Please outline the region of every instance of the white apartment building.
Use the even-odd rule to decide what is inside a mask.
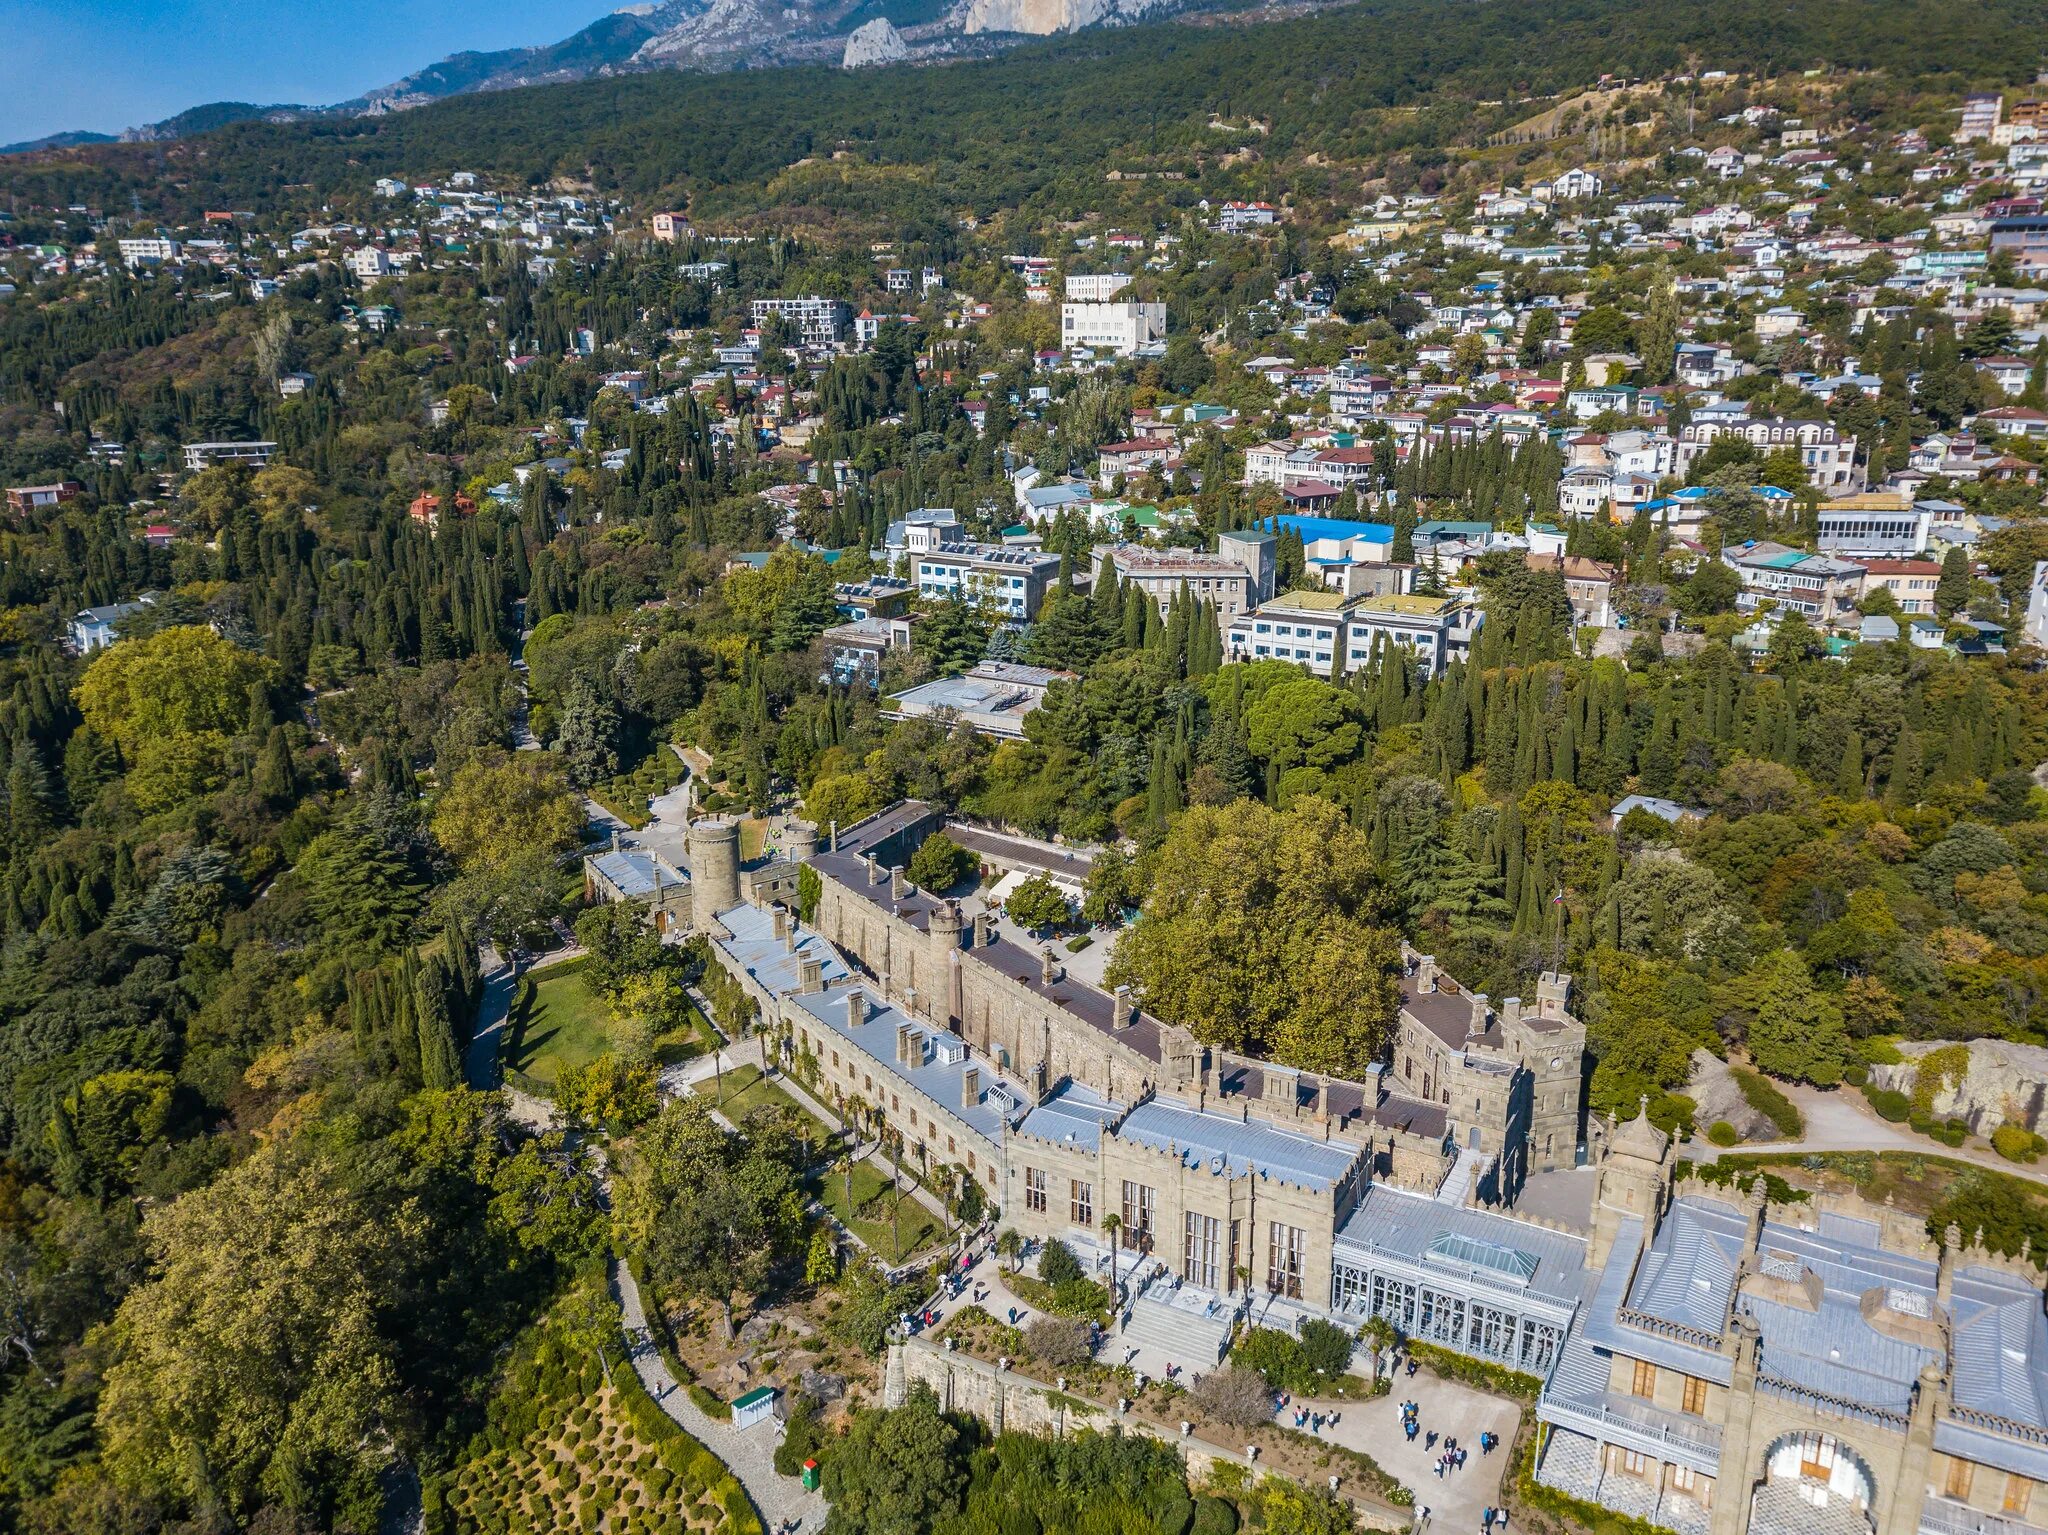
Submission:
[[[943,600],[956,596],[1002,614],[1009,619],[1027,621],[1036,617],[1052,584],[1058,579],[1060,555],[1037,549],[961,542],[934,544],[914,557],[913,578],[922,599]]]
[[[1132,282],[1131,274],[1118,272],[1068,274],[1065,279],[1065,299],[1079,303],[1107,303]]]
[[[750,310],[755,326],[763,325],[771,316],[781,316],[795,328],[803,345],[825,348],[835,346],[844,339],[852,318],[851,306],[842,301],[814,295],[802,298],[755,299]]]
[[[1381,641],[1408,649],[1425,677],[1433,676],[1452,660],[1467,657],[1482,616],[1475,605],[1463,599],[1400,594],[1348,597],[1336,592],[1294,592],[1267,601],[1229,622],[1225,641],[1232,660],[1274,659],[1297,662],[1319,676],[1329,677],[1340,658],[1347,674],[1369,665]]]
[[[160,237],[121,238],[118,243],[121,259],[126,267],[133,268],[177,261],[181,247],[176,240]]]
[[[350,251],[345,258],[345,265],[359,282],[370,283],[390,274],[393,269],[389,256],[382,248],[367,246]]]
[[[188,471],[197,472],[213,465],[234,462],[248,463],[258,468],[265,466],[276,450],[276,443],[268,441],[243,442],[205,442],[186,444],[182,449],[184,466]]]
[[[1166,305],[1158,302],[1123,301],[1119,302],[1067,302],[1062,305],[1062,345],[1065,350],[1089,349],[1109,352],[1127,357],[1142,350],[1164,344],[1166,333]]]
[[[1725,420],[1694,420],[1681,428],[1675,472],[1685,475],[1716,438],[1726,435],[1741,436],[1753,446],[1761,459],[1788,447],[1798,451],[1810,485],[1827,495],[1846,495],[1862,489],[1863,474],[1856,462],[1856,440],[1843,435],[1828,421],[1745,417]]]

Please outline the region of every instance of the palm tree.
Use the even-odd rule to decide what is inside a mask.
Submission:
[[[892,1164],[892,1247],[893,1261],[901,1261],[902,1256],[900,1242],[900,1207],[902,1176],[901,1158],[902,1140],[900,1132],[888,1131],[886,1137]]]
[[[1111,1270],[1111,1280],[1110,1293],[1113,1305],[1116,1296],[1118,1280],[1118,1235],[1123,1227],[1119,1215],[1112,1212],[1104,1215],[1102,1222],[1102,1227],[1110,1242]]]
[[[1006,1262],[1011,1273],[1016,1273],[1023,1248],[1023,1240],[1016,1230],[1006,1228],[998,1234],[994,1246],[998,1257]]]
[[[843,1178],[843,1186],[845,1218],[850,1225],[853,1213],[851,1197],[851,1176],[854,1164],[851,1154],[843,1153],[837,1160],[836,1166]]]

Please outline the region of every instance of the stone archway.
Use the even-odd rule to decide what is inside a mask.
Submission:
[[[1877,1484],[1869,1463],[1854,1447],[1835,1436],[1814,1430],[1786,1433],[1773,1440],[1764,1457],[1763,1478],[1753,1492],[1750,1525],[1751,1535],[1869,1535],[1874,1528]]]

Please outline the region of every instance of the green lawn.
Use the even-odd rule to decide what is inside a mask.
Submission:
[[[943,1239],[944,1231],[937,1219],[909,1192],[911,1173],[905,1169],[905,1188],[900,1205],[900,1244],[892,1244],[888,1175],[866,1161],[853,1168],[851,1214],[847,1208],[845,1176],[831,1169],[816,1174],[812,1182],[813,1191],[825,1207],[885,1262],[896,1265]]]
[[[604,1002],[587,987],[581,961],[571,961],[538,971],[532,977],[532,1001],[515,1019],[508,1065],[542,1082],[552,1084],[566,1068],[586,1064],[605,1049],[609,1041],[609,1012]]]
[[[612,1046],[610,1010],[604,999],[593,992],[585,980],[582,960],[571,960],[533,974],[533,1001],[523,1016],[515,1016],[508,1066],[541,1082],[552,1085],[564,1069],[585,1064]],[[701,1012],[691,1004],[688,1024],[654,1039],[654,1056],[663,1065],[681,1064],[708,1050],[715,1035]]]
[[[766,1078],[756,1065],[740,1065],[723,1072],[723,1103],[719,1104],[720,1083],[717,1075],[705,1078],[694,1085],[694,1092],[717,1105],[727,1117],[737,1122],[753,1109],[765,1106],[784,1107],[804,1115],[818,1125],[817,1135],[821,1142],[835,1133],[832,1127],[820,1123],[774,1082]]]

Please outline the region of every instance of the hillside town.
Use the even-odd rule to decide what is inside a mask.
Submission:
[[[0,1531],[686,1535],[2048,1535],[2048,863],[2048,79],[2002,21],[1958,15],[1942,50],[1917,45],[1918,0],[1792,1],[1769,48],[1744,16],[1396,7],[1160,20],[934,63],[958,21],[898,20],[925,62],[562,78],[336,119],[246,118],[163,141],[38,143],[0,166]]]

